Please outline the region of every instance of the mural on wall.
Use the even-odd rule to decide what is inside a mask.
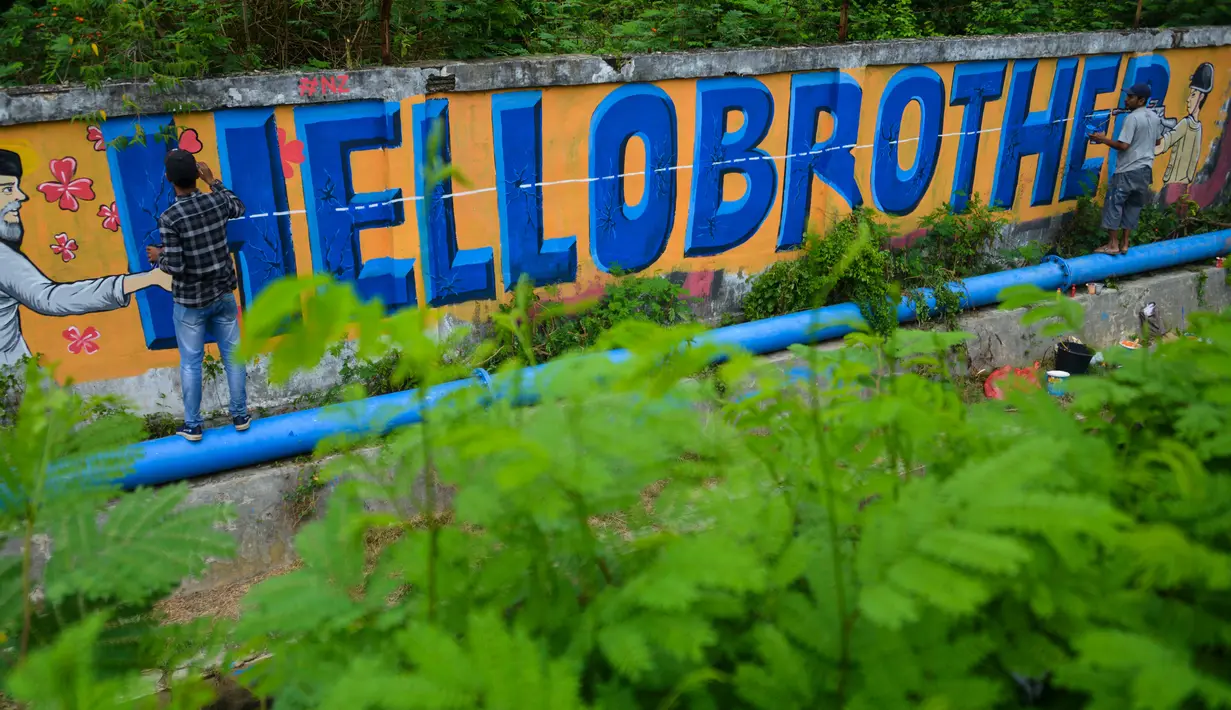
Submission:
[[[22,190],[23,164],[17,153],[0,149],[0,299],[0,365],[12,365],[31,353],[22,333],[22,317],[19,306],[39,315],[60,317],[77,316],[120,308],[128,304],[131,294],[152,286],[170,289],[170,278],[159,271],[89,278],[66,283],[50,280],[23,251],[25,232],[21,211],[29,196]],[[77,161],[71,157],[50,160],[49,168],[52,179],[37,186],[36,190],[61,210],[77,212],[82,202],[96,199],[90,178],[76,177]],[[88,327],[83,331],[73,324],[62,331],[69,354],[93,354],[99,351],[97,328]],[[64,232],[53,236],[50,251],[66,264],[77,258],[78,243]]]
[[[228,236],[240,278],[237,296],[246,305],[275,278],[328,272],[391,310],[422,305],[464,319],[480,317],[511,290],[523,275],[570,298],[595,291],[615,272],[680,272],[693,295],[707,296],[727,272],[757,272],[802,246],[805,234],[860,206],[878,210],[906,235],[926,213],[948,204],[960,210],[976,195],[1024,223],[1062,213],[1114,170],[1115,155],[1087,141],[1087,125],[1121,120],[1122,87],[1149,82],[1168,129],[1159,144],[1155,186],[1169,202],[1186,195],[1204,205],[1221,193],[1231,167],[1231,150],[1218,150],[1225,126],[1231,47],[1151,53],[835,70],[761,76],[433,95],[396,101],[338,101],[356,86],[347,74],[306,76],[300,83],[300,98],[323,103],[108,119],[93,127],[68,122],[0,128],[0,341],[0,363],[33,351],[62,362],[62,373],[83,380],[126,376],[176,364],[170,295],[145,260],[145,247],[158,243],[157,216],[174,197],[163,176],[163,156],[177,145],[220,167],[220,177],[246,202],[248,214],[231,223]],[[455,164],[474,186],[425,183],[429,134],[440,157]]]
[[[1203,128],[1200,115],[1213,89],[1215,72],[1213,64],[1204,61],[1192,75],[1185,100],[1186,114],[1181,118],[1163,117],[1164,132],[1156,147],[1156,155],[1167,154],[1169,159],[1162,179],[1165,189],[1165,200],[1173,202],[1188,193],[1188,188],[1196,179],[1200,165],[1199,160],[1203,147]]]

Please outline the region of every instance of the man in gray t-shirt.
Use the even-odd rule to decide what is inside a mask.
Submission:
[[[1129,246],[1129,235],[1137,226],[1141,209],[1150,198],[1153,179],[1152,168],[1155,157],[1155,147],[1162,133],[1162,121],[1157,114],[1146,107],[1150,94],[1150,86],[1139,82],[1128,89],[1124,106],[1129,110],[1117,141],[1104,134],[1090,134],[1090,141],[1109,146],[1119,151],[1117,166],[1108,186],[1102,216],[1102,227],[1108,231],[1108,244],[1097,249],[1096,253],[1113,255],[1127,253]]]

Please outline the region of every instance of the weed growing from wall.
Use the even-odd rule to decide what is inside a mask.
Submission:
[[[870,214],[857,210],[821,237],[809,236],[799,259],[778,262],[755,277],[743,304],[745,318],[759,319],[847,301],[855,302],[874,331],[885,335],[896,327],[897,293],[915,310],[919,324],[956,328],[961,309],[961,291],[951,285],[971,276],[1038,263],[1046,255],[1043,247],[1035,242],[1013,249],[998,249],[998,240],[1009,224],[1010,214],[992,209],[975,194],[961,213],[953,213],[946,203],[920,220],[925,234],[904,248],[889,250],[889,231]],[[1145,244],[1231,226],[1231,207],[1221,206],[1203,210],[1193,202],[1149,206],[1143,209],[1139,228],[1133,235],[1134,244]],[[1063,258],[1086,255],[1106,242],[1106,231],[1101,229],[1101,204],[1096,197],[1081,196],[1053,248]],[[834,253],[840,245],[850,245],[851,226],[866,221],[875,239],[854,261],[846,275],[838,279],[826,302],[819,302],[816,295],[834,272]]]
[[[1231,206],[1219,205],[1203,209],[1188,199],[1165,205],[1152,203],[1142,208],[1138,227],[1131,235],[1132,246],[1138,246],[1213,230],[1231,228]],[[1081,196],[1069,222],[1059,236],[1055,245],[1056,253],[1065,258],[1087,255],[1097,248],[1107,243],[1107,231],[1101,227],[1102,193],[1096,196]]]
[[[596,299],[567,304],[553,300],[544,300],[525,283],[520,285],[524,302],[520,306],[517,299],[501,306],[496,323],[506,320],[519,308],[524,311],[524,327],[536,362],[546,362],[569,352],[593,349],[607,331],[625,322],[650,323],[668,327],[695,321],[692,303],[685,290],[665,277],[618,276],[605,287],[602,295]],[[509,328],[495,327],[495,348],[484,361],[484,367],[493,368],[516,356],[521,347]],[[548,297],[554,299],[559,293],[549,289]]]
[[[876,333],[888,333],[896,327],[896,301],[891,284],[893,266],[890,254],[885,250],[890,236],[889,228],[870,211],[858,210],[834,224],[823,236],[811,234],[806,237],[801,256],[795,259],[779,261],[757,276],[743,302],[744,316],[750,321],[851,300],[859,305],[862,315]],[[858,239],[861,224],[868,229],[870,236],[865,242]],[[845,257],[850,263],[844,272],[838,268]]]
[[[962,213],[952,213],[947,203],[925,217],[920,224],[928,231],[911,245],[901,249],[889,250],[890,228],[877,220],[873,213],[859,210],[833,226],[824,236],[808,236],[800,259],[778,262],[756,277],[743,305],[746,318],[757,319],[848,301],[856,303],[873,331],[885,336],[897,327],[896,308],[900,293],[916,310],[920,323],[932,323],[936,317],[949,328],[955,327],[960,308],[960,295],[948,285],[968,276],[985,272],[993,263],[996,242],[1009,220],[1005,214],[992,210],[975,194]],[[837,262],[854,241],[860,224],[867,224],[871,238],[841,277],[835,277]],[[825,303],[818,300],[817,294],[832,280]]]

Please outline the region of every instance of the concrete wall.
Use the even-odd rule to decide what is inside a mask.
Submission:
[[[144,247],[159,242],[156,217],[172,200],[160,166],[165,151],[178,145],[212,164],[249,207],[229,228],[245,305],[276,277],[327,272],[354,282],[361,292],[394,308],[430,306],[444,324],[484,318],[523,274],[571,299],[596,293],[615,270],[670,273],[715,316],[736,302],[750,275],[793,253],[809,224],[817,230],[860,204],[884,213],[901,235],[913,234],[923,214],[977,192],[1022,224],[1016,239],[1046,237],[1076,198],[1114,167],[1106,148],[1087,145],[1084,128],[1118,104],[1120,87],[1148,81],[1182,141],[1160,148],[1154,186],[1166,202],[1186,191],[1202,205],[1221,199],[1231,167],[1231,151],[1220,150],[1231,91],[1231,28],[861,43],[832,47],[658,55],[631,58],[551,57],[304,75],[263,75],[192,81],[161,95],[136,85],[9,90],[0,96],[0,150],[13,151],[0,182],[1,234],[25,238],[0,254],[0,364],[30,349],[94,392],[129,393],[142,411],[179,410],[177,363],[169,294],[145,279]],[[432,128],[447,127],[443,151],[473,184],[443,184],[427,195],[423,170]],[[336,377],[337,362],[279,392],[265,387],[258,367],[253,404],[277,405]],[[1208,72],[1210,86],[1189,87]]]

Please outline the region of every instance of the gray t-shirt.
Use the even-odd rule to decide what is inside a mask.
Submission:
[[[1155,146],[1161,135],[1162,123],[1157,114],[1145,107],[1139,107],[1127,115],[1120,133],[1118,140],[1129,144],[1129,148],[1119,153],[1117,160],[1116,174],[1126,173],[1146,167],[1152,167],[1155,157]]]
[[[49,280],[24,254],[0,243],[0,366],[15,364],[30,352],[22,335],[18,307],[23,306],[39,314],[50,316],[70,316],[117,309],[128,304],[130,297],[124,293],[123,276],[111,276],[68,283],[59,283]]]

